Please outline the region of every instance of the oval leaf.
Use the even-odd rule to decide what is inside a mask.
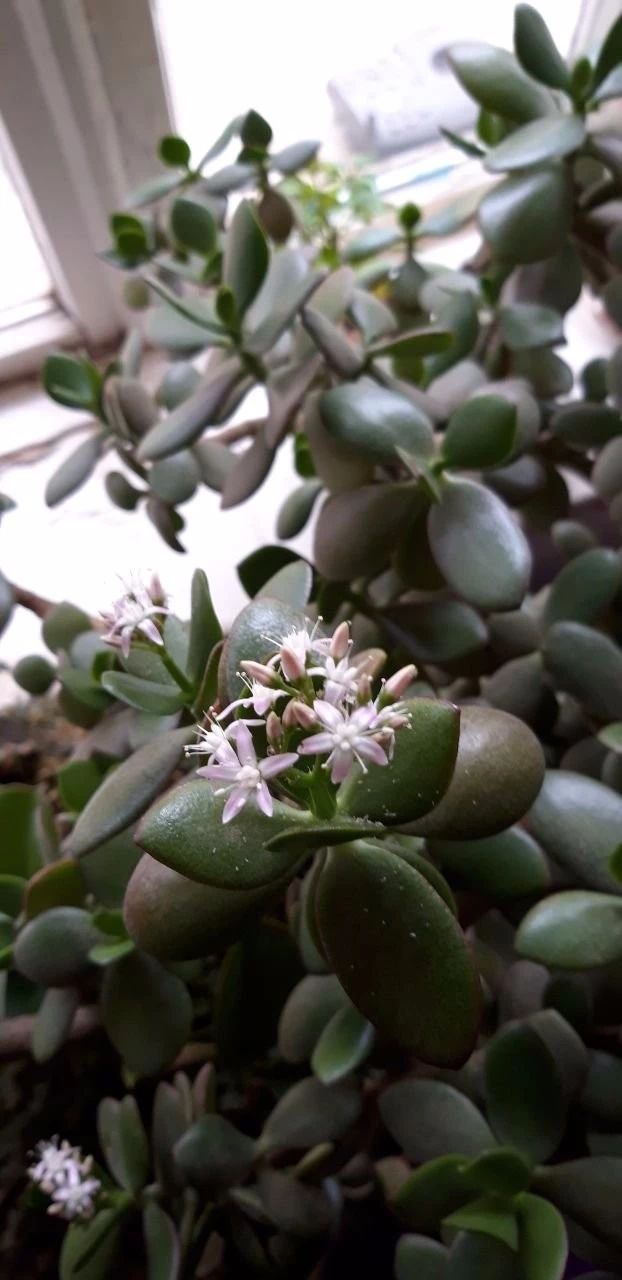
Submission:
[[[489,490],[471,480],[446,478],[440,501],[432,506],[428,518],[428,536],[435,560],[450,586],[470,604],[489,610],[516,608],[521,602],[527,589],[531,568],[531,554],[523,533],[503,502]]]

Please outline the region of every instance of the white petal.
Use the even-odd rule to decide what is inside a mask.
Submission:
[[[383,766],[388,764],[388,760],[386,754],[382,748],[377,742],[370,738],[361,738],[356,741],[355,748],[356,752],[362,757],[378,765]]]
[[[331,781],[335,784],[339,784],[343,782],[350,772],[354,762],[354,757],[351,750],[341,750],[335,753],[332,760],[331,777]]]
[[[215,781],[227,783],[236,783],[240,770],[239,761],[234,764],[209,763],[200,772],[211,781]]]
[[[245,721],[241,720],[235,722],[229,727],[228,732],[235,742],[239,759],[243,765],[255,765],[257,762],[256,754],[251,735],[247,725]]]
[[[255,796],[257,807],[268,817],[272,816],[273,810],[273,800],[266,784],[263,782],[260,783],[255,792]]]
[[[319,720],[329,729],[336,729],[344,723],[344,718],[343,714],[327,701],[317,698],[314,702],[314,710]]]
[[[283,753],[283,754],[271,756],[259,762],[259,768],[260,772],[264,778],[268,778],[273,777],[296,764],[298,760],[298,753]]]
[[[236,817],[249,799],[251,793],[247,789],[237,788],[231,792],[231,793],[224,807],[222,817],[222,823],[226,824]]]
[[[329,732],[314,735],[302,741],[298,748],[298,753],[302,755],[311,754],[319,754],[331,752],[335,746],[335,742],[333,734]]]

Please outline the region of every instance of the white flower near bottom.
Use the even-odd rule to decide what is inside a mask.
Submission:
[[[125,659],[129,656],[132,637],[136,631],[142,632],[153,644],[162,645],[162,637],[154,619],[168,614],[169,610],[166,605],[166,597],[158,577],[154,575],[147,586],[137,578],[126,584],[126,591],[113,603],[112,612],[101,614],[108,628],[102,636],[105,641],[120,648]]]
[[[210,781],[223,784],[215,789],[215,794],[228,796],[223,810],[222,819],[223,824],[230,822],[250,802],[268,817],[273,814],[273,799],[266,782],[296,764],[298,758],[296,752],[272,755],[258,761],[249,728],[242,719],[229,726],[228,733],[235,741],[235,748],[227,741],[228,752],[222,750],[218,758],[196,771],[198,775],[206,778]]]
[[[381,715],[372,701],[349,713],[323,699],[316,699],[313,704],[317,720],[323,728],[317,733],[303,740],[297,749],[301,755],[316,754],[327,755],[326,768],[330,768],[332,783],[338,785],[346,779],[356,761],[366,773],[368,763],[385,766],[389,763],[389,754],[378,738],[379,733],[390,734],[390,727],[380,721]]]
[[[73,1147],[65,1140],[61,1141],[56,1136],[48,1141],[41,1141],[34,1150],[35,1161],[27,1170],[29,1179],[51,1198],[52,1202],[48,1208],[48,1214],[69,1220],[92,1217],[95,1207],[95,1200],[101,1188],[101,1181],[91,1175],[93,1161],[91,1156],[83,1157],[79,1147]]]

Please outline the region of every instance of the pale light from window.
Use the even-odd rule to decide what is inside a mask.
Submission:
[[[52,292],[52,281],[20,197],[0,155],[0,208],[2,212],[2,236],[0,240],[0,327],[35,314],[45,306]]]

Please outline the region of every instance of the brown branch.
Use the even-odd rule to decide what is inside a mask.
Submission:
[[[55,606],[55,602],[47,600],[35,593],[14,584],[10,584],[15,603],[29,610],[42,619],[45,619],[50,612]]]
[[[211,432],[203,439],[208,442],[213,441],[218,443],[227,444],[250,437],[254,437],[265,424],[266,419],[251,420],[225,427],[221,432]]]
[[[0,471],[15,466],[28,465],[39,461],[45,458],[67,439],[84,432],[90,424],[82,423],[77,425],[73,425],[60,431],[55,435],[44,440],[12,450],[0,456]]]
[[[0,1059],[17,1057],[31,1052],[32,1037],[35,1020],[35,1015],[18,1015],[0,1022]],[[76,1012],[66,1040],[73,1041],[81,1040],[96,1031],[100,1024],[99,1010],[95,1004],[88,1006],[80,1006]]]

